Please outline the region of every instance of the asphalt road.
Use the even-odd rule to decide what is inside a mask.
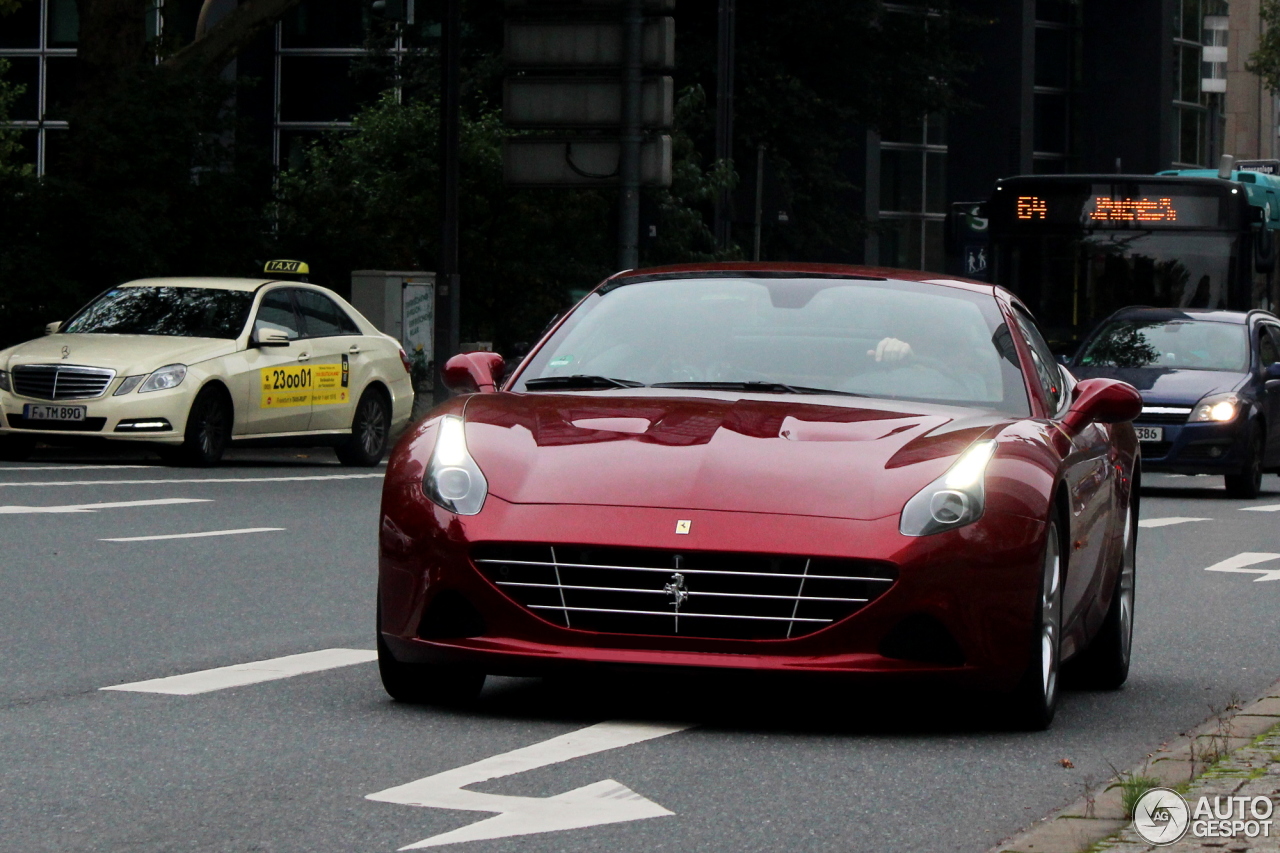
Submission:
[[[1140,530],[1135,663],[1129,684],[1118,693],[1067,692],[1049,733],[1012,733],[992,723],[989,706],[939,691],[915,693],[730,679],[663,677],[591,682],[490,679],[478,706],[465,712],[397,706],[382,693],[374,664],[367,662],[191,695],[104,691],[106,687],[327,649],[372,650],[379,475],[341,467],[323,451],[238,454],[215,471],[106,466],[148,460],[60,455],[50,461],[0,467],[0,851],[392,851],[492,816],[486,813],[370,801],[372,794],[608,721],[631,720],[693,726],[674,733],[470,784],[471,791],[541,799],[612,779],[674,815],[450,846],[475,853],[563,851],[980,851],[1070,800],[1236,698],[1249,699],[1280,677],[1280,583],[1255,582],[1262,574],[1205,571],[1242,552],[1278,552],[1277,514],[1243,509],[1280,503],[1280,480],[1269,474],[1263,499],[1250,503],[1225,498],[1218,479],[1148,477],[1143,519],[1203,518]],[[104,540],[251,529],[258,532],[121,542]],[[133,503],[78,513],[14,509]]]

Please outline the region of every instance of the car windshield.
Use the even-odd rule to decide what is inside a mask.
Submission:
[[[1012,340],[996,301],[990,296],[950,287],[911,282],[825,278],[727,278],[650,280],[609,286],[589,296],[535,356],[514,389],[521,391],[585,390],[639,385],[678,385],[771,393],[814,393],[819,391],[984,407],[1025,415],[1029,404]]]
[[[1191,369],[1242,372],[1248,369],[1247,328],[1242,324],[1213,322],[1192,319],[1140,320],[1127,319],[1110,322],[1093,337],[1081,354],[1078,362],[1081,366],[1094,367]]]
[[[195,287],[117,287],[104,293],[74,316],[60,331],[67,333],[123,334],[218,338],[237,338],[243,330],[254,296],[253,292]]]

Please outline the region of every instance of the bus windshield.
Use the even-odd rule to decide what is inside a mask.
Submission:
[[[1248,349],[1245,325],[1189,319],[1175,320],[1146,320],[1124,319],[1111,322],[1092,339],[1079,359],[1080,366],[1095,367],[1184,369],[1244,372],[1248,367]]]

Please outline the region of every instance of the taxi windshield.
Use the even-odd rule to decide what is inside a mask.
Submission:
[[[543,391],[639,386],[757,391],[765,393],[830,393],[966,405],[1025,414],[1029,405],[1011,337],[996,301],[989,295],[924,283],[820,277],[802,278],[728,277],[721,278],[652,280],[607,287],[589,296],[533,358],[514,390]]]
[[[193,287],[152,286],[114,288],[101,295],[72,318],[60,331],[66,333],[124,334],[214,338],[237,338],[243,330],[254,298],[253,292]]]
[[[1248,369],[1248,352],[1246,328],[1243,324],[1178,319],[1174,320],[1120,320],[1112,322],[1097,334],[1080,356],[1079,365],[1091,367],[1149,368],[1208,370],[1242,372]]]

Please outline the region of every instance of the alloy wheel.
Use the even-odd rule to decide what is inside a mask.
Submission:
[[[1131,506],[1125,517],[1124,542],[1118,592],[1119,596],[1119,624],[1121,653],[1126,664],[1129,660],[1131,651],[1134,603],[1135,597],[1135,582],[1136,544],[1133,527],[1133,522],[1137,511]]]
[[[1049,530],[1042,572],[1042,585],[1040,599],[1040,624],[1041,628],[1040,647],[1042,687],[1046,706],[1053,707],[1058,687],[1060,636],[1060,589],[1061,573],[1060,544],[1056,525],[1052,525]]]
[[[384,407],[380,399],[371,395],[365,401],[361,409],[359,423],[357,429],[362,447],[366,454],[373,456],[381,454],[386,440],[387,428]]]

